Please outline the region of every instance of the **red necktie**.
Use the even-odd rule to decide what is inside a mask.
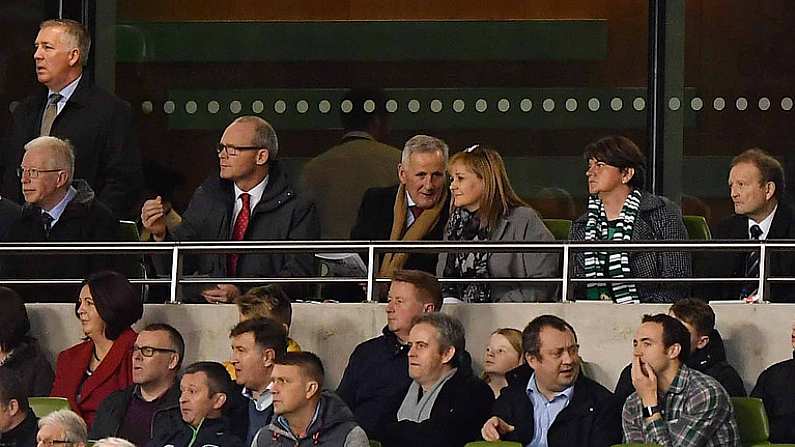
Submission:
[[[419,218],[419,216],[423,213],[424,209],[420,208],[419,207],[415,205],[416,206],[410,206],[409,209],[413,216],[415,220]]]
[[[247,193],[241,193],[240,198],[242,201],[242,207],[236,219],[233,229],[231,240],[234,241],[240,241],[244,239],[244,236],[250,220],[250,195]],[[236,276],[239,254],[235,254],[228,255],[228,276]]]

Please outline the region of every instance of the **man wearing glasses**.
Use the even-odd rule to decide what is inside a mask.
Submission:
[[[195,192],[180,224],[172,231],[167,229],[164,216],[167,211],[161,197],[146,201],[142,207],[141,219],[145,229],[149,230],[157,242],[169,239],[183,241],[219,241],[314,240],[320,237],[319,223],[315,206],[297,195],[277,160],[279,149],[276,133],[269,123],[256,116],[243,116],[235,120],[226,128],[216,149],[219,162],[219,173],[211,175]],[[279,277],[308,275],[312,273],[313,259],[312,254],[271,252],[260,254],[203,254],[185,257],[184,273],[215,277]],[[228,303],[241,294],[240,286],[232,284],[213,284],[197,290],[184,289],[183,296],[188,301]],[[155,257],[155,265],[163,272],[170,272],[166,260]],[[302,296],[300,289],[291,292],[291,296]]]
[[[9,227],[4,240],[8,242],[83,241],[119,241],[119,223],[107,206],[95,199],[95,193],[85,180],[73,178],[75,159],[73,147],[69,141],[50,136],[41,136],[27,143],[22,161],[17,170],[26,204],[19,219]],[[3,273],[7,277],[19,279],[30,278],[81,278],[94,271],[107,269],[114,264],[109,255],[36,255],[35,261],[18,257],[6,259]],[[79,293],[79,285],[68,285],[41,289],[16,288],[27,301],[72,302]]]
[[[38,431],[36,437],[36,445],[39,447],[84,447],[88,444],[87,429],[86,424],[80,416],[70,410],[59,410],[51,413],[39,420],[38,425]]]
[[[133,348],[133,385],[123,390],[117,391],[108,396],[99,407],[90,435],[91,440],[109,437],[118,437],[126,439],[139,446],[147,445],[155,432],[166,431],[171,427],[180,425],[182,420],[179,408],[179,390],[176,379],[184,354],[184,341],[180,333],[169,324],[149,324],[138,336]]]

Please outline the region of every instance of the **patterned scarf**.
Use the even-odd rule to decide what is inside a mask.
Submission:
[[[589,197],[585,232],[585,241],[605,240],[620,241],[629,241],[632,237],[634,222],[639,210],[641,195],[640,190],[634,189],[628,196],[619,215],[613,238],[608,237],[608,222],[603,203],[596,194]],[[586,278],[600,278],[605,277],[604,270],[607,265],[607,278],[623,278],[631,275],[629,264],[629,256],[627,252],[593,252],[589,251],[584,253],[585,269]],[[614,282],[609,284],[615,302],[621,304],[630,303],[639,301],[637,289],[633,283],[618,283]],[[595,282],[586,284],[588,288],[608,288],[606,283]]]
[[[488,269],[488,261],[491,253],[481,252],[456,252],[449,253],[444,271],[444,278],[485,278],[489,276]],[[463,208],[453,208],[446,229],[446,240],[473,241],[488,240],[488,229],[480,227],[480,221],[477,215]],[[476,303],[486,303],[491,302],[491,287],[484,283],[470,283],[468,284],[449,284],[444,287],[445,296],[454,296],[465,302]]]

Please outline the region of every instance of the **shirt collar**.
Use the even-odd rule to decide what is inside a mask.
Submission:
[[[54,93],[59,93],[62,97],[59,102],[64,102],[68,101],[76,89],[80,80],[82,79],[82,75],[76,79],[63,88],[60,92],[56,92],[48,89],[48,97]]]
[[[284,429],[294,434],[296,438],[301,438],[299,437],[306,436],[310,431],[312,426],[319,417],[320,408],[322,404],[322,399],[320,402],[319,400],[312,418],[310,422],[306,428],[306,433],[301,434],[297,433],[293,433],[288,421],[287,418],[282,415],[276,416],[277,423]]]
[[[245,387],[244,387],[241,394],[254,403],[257,411],[261,412],[271,406],[273,401],[273,397],[271,391],[272,383],[267,386],[267,388],[260,394],[259,399],[254,399],[252,391]]]
[[[67,206],[74,198],[77,194],[77,190],[72,186],[70,185],[64,198],[50,210],[42,210],[49,214],[53,219],[52,224],[58,221]]]
[[[538,388],[536,380],[535,372],[533,372],[526,388],[528,396],[530,396],[534,393],[546,400],[546,397]],[[553,400],[557,399],[559,397],[563,396],[570,401],[572,397],[574,389],[574,384],[562,391],[555,393]]]
[[[756,223],[753,219],[749,218],[747,222],[748,226],[749,233],[750,235],[750,228],[755,225],[757,225],[761,228],[762,232],[760,236],[760,240],[764,240],[768,238],[769,233],[778,205],[776,205],[772,212],[764,219],[760,222]]]
[[[666,393],[679,394],[683,392],[687,384],[689,378],[690,372],[689,368],[686,365],[682,364],[679,370],[676,375],[672,381],[670,386]]]
[[[253,210],[253,205],[259,202],[263,194],[269,180],[269,176],[266,176],[262,181],[248,191],[244,191],[240,188],[235,183],[234,185],[235,199],[237,200],[243,192],[247,192],[250,196],[250,202]]]

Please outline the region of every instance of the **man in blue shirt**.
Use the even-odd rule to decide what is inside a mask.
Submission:
[[[527,364],[508,372],[508,386],[502,392],[495,404],[492,417],[484,424],[481,433],[486,441],[504,440],[518,442],[531,447],[584,446],[609,446],[621,441],[619,406],[607,389],[581,374],[581,360],[578,354],[579,347],[573,327],[561,318],[551,315],[542,315],[531,321],[523,331],[523,347]]]

